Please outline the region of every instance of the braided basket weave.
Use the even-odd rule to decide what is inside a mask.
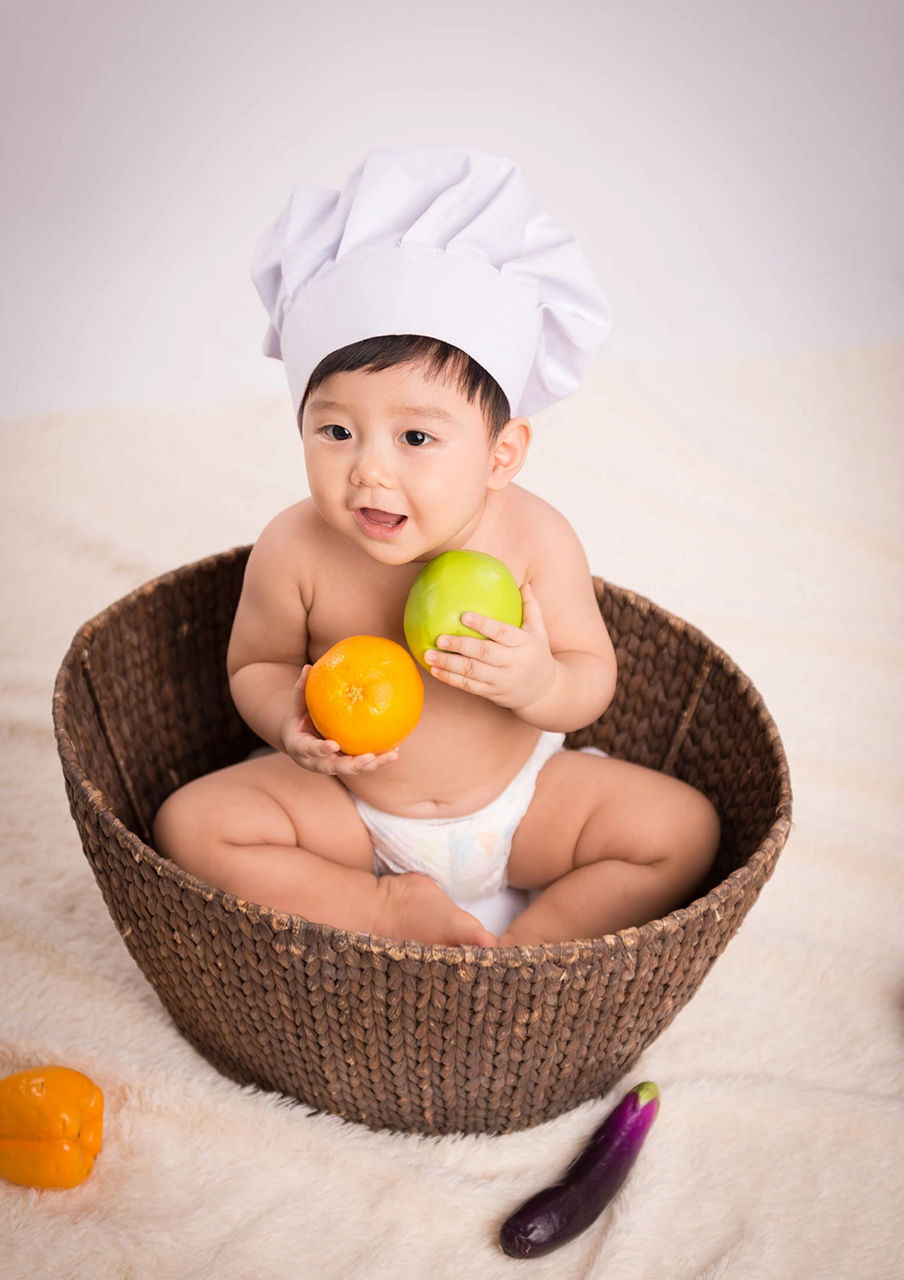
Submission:
[[[428,1133],[509,1131],[537,1124],[609,1089],[692,996],[770,876],[790,828],[791,792],[780,735],[755,689],[724,653],[693,628],[634,593],[597,582],[598,599],[618,654],[620,684],[603,720],[570,736],[568,746],[596,745],[611,754],[677,774],[710,796],[721,815],[723,834],[716,867],[697,898],[661,919],[598,940],[505,950],[402,943],[346,932],[241,901],[194,878],[149,848],[151,823],[159,803],[182,782],[243,758],[258,744],[232,707],[225,674],[225,651],[249,549],[241,548],[183,567],[131,593],[79,629],[57,677],[53,719],[71,811],[110,913],[132,955],[182,1033],[224,1074],[368,1125]]]

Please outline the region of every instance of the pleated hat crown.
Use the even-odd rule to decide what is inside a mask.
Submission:
[[[393,334],[413,334],[439,339],[463,350],[494,377],[508,398],[513,415],[530,415],[575,391],[611,327],[610,308],[592,268],[573,237],[543,213],[514,161],[463,148],[389,148],[372,151],[339,191],[298,185],[282,212],[259,240],[252,266],[252,278],[271,319],[262,349],[284,362],[296,412],[315,366],[329,353],[362,339]]]

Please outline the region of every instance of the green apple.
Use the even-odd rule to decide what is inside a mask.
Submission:
[[[522,623],[522,599],[517,583],[503,562],[488,554],[467,550],[451,550],[441,554],[426,564],[413,583],[405,606],[403,624],[408,646],[416,660],[427,670],[429,665],[424,658],[425,650],[435,647],[439,635],[480,635],[460,621],[463,612],[472,612],[519,627]]]

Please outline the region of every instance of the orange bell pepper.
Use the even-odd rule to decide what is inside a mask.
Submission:
[[[39,1188],[71,1188],[83,1182],[91,1173],[101,1144],[104,1096],[96,1084],[80,1072],[61,1066],[47,1066],[23,1071],[0,1080],[0,1176],[14,1183]]]

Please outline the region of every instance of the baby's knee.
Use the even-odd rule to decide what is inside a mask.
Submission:
[[[213,817],[198,790],[190,783],[174,792],[164,800],[155,817],[152,830],[153,845],[157,852],[177,863],[183,864],[185,851],[208,845],[214,839]]]
[[[701,878],[710,870],[719,846],[721,834],[721,823],[717,810],[708,797],[695,788],[688,786],[686,794],[686,816],[684,826],[684,837],[685,861]]]

